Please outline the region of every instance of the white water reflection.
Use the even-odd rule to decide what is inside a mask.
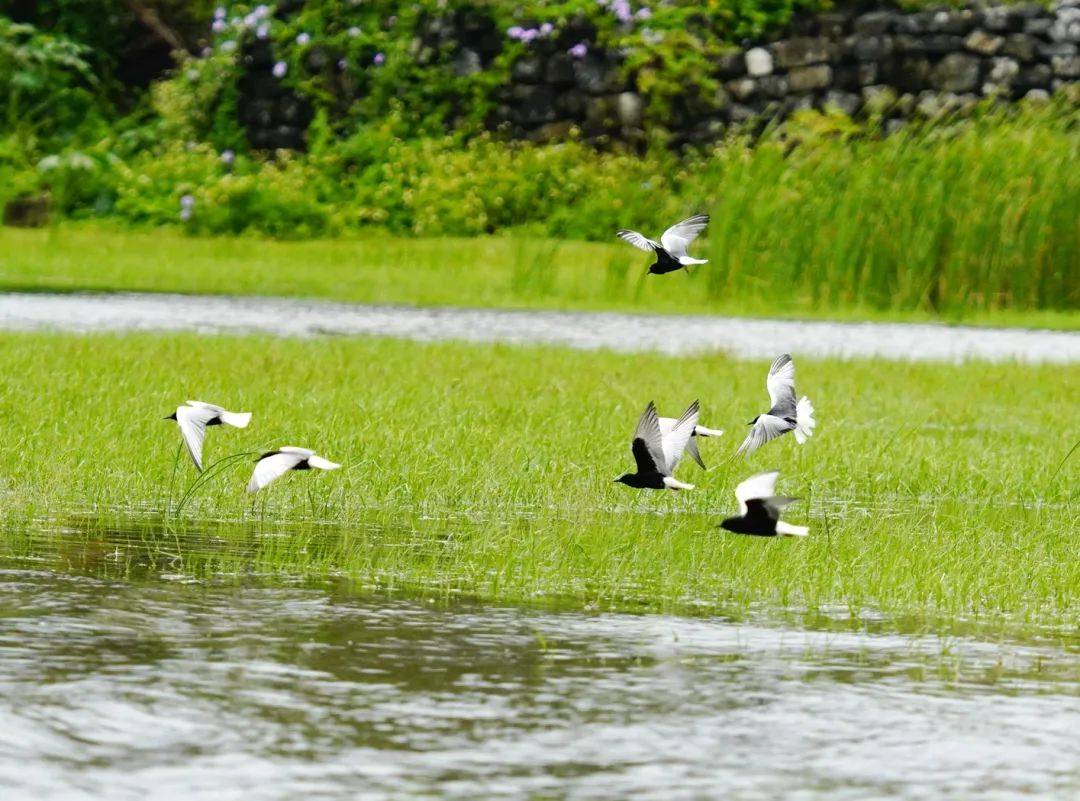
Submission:
[[[116,581],[15,568],[0,573],[0,785],[8,799],[274,799],[319,798],[821,799],[1063,798],[1080,788],[1080,718],[1076,652],[1053,642],[992,642],[860,632],[789,629],[726,620],[548,611],[462,604],[443,609],[423,602],[357,597],[341,586],[300,588]]]
[[[1080,362],[1080,333],[920,324],[849,323],[616,313],[375,306],[294,299],[123,293],[119,294],[0,294],[0,330],[139,331],[251,332],[285,336],[373,336],[425,341],[453,340],[561,345],[582,349],[609,349],[626,352],[653,351],[677,354],[722,350],[744,358],[770,358],[784,349],[815,357],[877,357],[897,360],[958,362],[966,359],[1067,363]]]

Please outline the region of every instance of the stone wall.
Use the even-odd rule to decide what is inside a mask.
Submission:
[[[827,13],[795,19],[788,31],[769,42],[753,43],[716,59],[711,76],[720,87],[707,103],[675,103],[671,118],[661,121],[677,143],[714,141],[734,124],[781,118],[797,110],[835,108],[853,116],[871,112],[884,118],[888,129],[899,127],[911,116],[932,117],[966,108],[983,97],[1044,99],[1057,90],[1080,82],[1080,0],[1058,0],[1050,7],[1028,2],[904,12],[892,6],[845,5]],[[619,56],[590,46],[575,56],[573,43],[592,42],[596,32],[585,23],[575,23],[534,45],[514,64],[510,84],[502,88],[490,126],[519,138],[547,141],[563,139],[576,129],[587,138],[644,139],[647,116],[644,99],[621,73]],[[309,113],[303,102],[280,88],[269,72],[270,53],[251,53],[242,111],[254,147],[301,147]],[[464,27],[448,20],[437,32],[443,38],[457,38],[457,59],[464,69],[483,69],[500,39],[474,20]]]

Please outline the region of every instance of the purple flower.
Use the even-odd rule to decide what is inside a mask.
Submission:
[[[270,31],[270,24],[266,22],[262,22],[256,30],[256,34],[257,38],[262,39],[268,38]]]
[[[222,52],[233,52],[236,48],[236,42],[233,40],[226,40],[221,43],[220,48]]]
[[[375,54],[373,58],[373,63],[377,66],[382,65],[385,61],[385,55],[381,52]]]
[[[631,21],[633,17],[628,0],[613,0],[612,9],[615,15],[620,21],[625,23]]]
[[[348,60],[344,58],[340,58],[337,63],[339,70],[343,71],[347,69],[348,65]]]
[[[643,20],[647,20],[651,18],[652,12],[650,8],[644,7],[637,11],[636,18]]]
[[[220,155],[220,161],[227,166],[231,166],[235,160],[235,152],[230,149],[225,149]]]
[[[512,39],[520,40],[524,31],[520,26],[511,26],[507,31],[507,36]]]
[[[260,4],[260,5],[256,7],[252,13],[256,15],[259,18],[264,18],[270,15],[270,10],[268,6],[264,4]]]
[[[225,21],[222,19],[215,19],[212,24],[211,28],[214,33],[220,33],[224,31],[227,27]]]
[[[536,39],[539,35],[539,31],[531,28],[523,30],[520,38],[523,43],[528,43]]]
[[[360,27],[356,26],[351,26],[347,32],[349,36],[354,38],[360,36],[362,31]]]
[[[203,58],[206,58],[213,54],[212,48],[208,47],[203,47],[200,53]]]
[[[180,205],[181,207],[179,216],[181,220],[186,221],[191,218],[196,199],[191,194],[185,194],[180,199]]]
[[[277,78],[282,78],[287,74],[288,66],[286,62],[282,61],[277,61],[272,68],[272,74]]]
[[[250,28],[254,27],[257,23],[259,19],[257,15],[252,12],[244,16],[242,20],[245,28]]]
[[[540,33],[545,36],[549,35],[553,32],[554,26],[550,23],[546,22],[541,25],[540,29]]]
[[[573,57],[579,59],[584,58],[588,52],[588,45],[584,42],[579,42],[568,49],[568,53]]]
[[[305,32],[301,32],[296,38],[296,43],[301,46],[307,45],[310,41],[310,35]]]
[[[227,13],[225,7],[220,6],[215,9],[214,14],[214,20],[221,20],[225,19]]]

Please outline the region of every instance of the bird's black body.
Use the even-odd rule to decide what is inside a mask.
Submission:
[[[222,425],[222,423],[219,416],[215,416],[215,417],[209,420],[204,424],[207,426],[213,426]],[[164,418],[164,419],[177,421],[177,416],[175,412],[170,415]]]
[[[664,248],[656,248],[655,251],[657,261],[649,267],[648,273],[660,275],[675,271],[684,268],[682,264],[668,253]]]
[[[296,470],[307,470],[311,469],[307,457],[289,469]],[[272,451],[264,453],[255,460],[256,464],[266,458],[280,454],[283,451]]]
[[[746,501],[747,511],[744,516],[727,518],[720,524],[723,529],[736,533],[757,536],[775,536],[781,509],[796,499],[784,497],[750,499]]]
[[[644,438],[634,438],[632,445],[632,451],[637,467],[637,472],[625,474],[615,481],[634,488],[645,489],[665,489],[664,476],[657,468],[653,457],[650,453]]]

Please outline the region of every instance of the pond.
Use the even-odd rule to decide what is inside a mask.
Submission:
[[[262,799],[335,798],[808,799],[1065,797],[1080,790],[1080,645],[1061,634],[932,636],[907,634],[887,620],[827,620],[800,626],[762,612],[702,617],[589,612],[572,605],[509,607],[425,597],[422,591],[396,597],[343,579],[319,582],[244,574],[196,577],[119,553],[139,547],[137,538],[74,549],[60,529],[28,548],[0,547],[0,785],[10,799]]]

